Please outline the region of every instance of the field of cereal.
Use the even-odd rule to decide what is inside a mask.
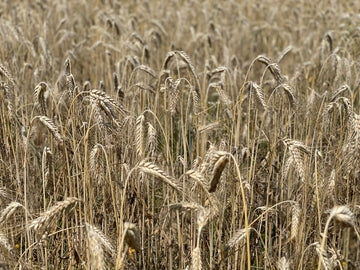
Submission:
[[[167,1],[145,0],[36,0],[0,1],[0,268],[5,269],[264,269],[294,270],[299,269],[360,269],[360,114],[360,2],[352,1],[267,0],[259,1],[171,0]]]

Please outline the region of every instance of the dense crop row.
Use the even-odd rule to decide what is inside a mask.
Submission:
[[[59,1],[1,1],[0,9],[0,262],[10,269],[354,269],[360,268],[359,214],[360,210],[360,164],[359,67],[360,5],[346,1],[228,1],[117,1],[109,0]]]

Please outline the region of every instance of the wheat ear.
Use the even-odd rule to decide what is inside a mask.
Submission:
[[[125,97],[125,93],[124,93],[120,84],[119,79],[117,73],[113,73],[114,87],[115,93],[117,94],[117,98],[118,97],[120,102],[123,102]]]
[[[98,234],[90,224],[86,223],[87,237],[88,243],[89,265],[90,269],[101,270],[105,269],[104,254],[104,252],[101,244],[100,239]]]
[[[1,76],[5,76],[7,80],[7,84],[6,82],[1,82],[0,87],[0,88],[4,90],[5,96],[5,98],[7,102],[7,108],[9,112],[10,117],[13,118],[15,117],[15,112],[13,103],[14,97],[15,80],[14,79],[10,72],[1,64],[0,65],[0,74]]]
[[[336,101],[337,98],[345,92],[348,91],[351,96],[352,94],[351,88],[346,84],[344,84],[341,86],[335,91],[333,93],[331,96],[329,101],[332,102]]]
[[[96,144],[92,149],[90,153],[89,158],[90,168],[93,173],[95,177],[98,181],[98,183],[100,183],[102,179],[104,170],[101,158],[102,145],[100,144]]]
[[[328,185],[328,193],[330,197],[334,200],[335,183],[335,170],[334,168],[331,172]]]
[[[70,74],[66,76],[66,83],[70,97],[70,98],[74,98],[75,90],[76,85],[75,80],[73,76],[73,74]]]
[[[141,171],[148,174],[155,176],[159,178],[165,183],[175,189],[179,191],[181,191],[181,189],[178,185],[173,177],[169,175],[157,166],[154,164],[149,162],[141,161],[138,166],[140,170]]]
[[[64,71],[66,76],[69,76],[71,73],[71,65],[70,58],[66,58],[64,65]]]
[[[192,255],[192,262],[191,269],[194,270],[201,270],[202,268],[201,256],[201,252],[199,247],[197,247],[193,249],[192,252],[191,257]]]
[[[277,59],[276,60],[277,63],[280,63],[286,55],[292,51],[293,47],[291,45],[287,47],[281,52],[280,53]]]
[[[217,187],[220,180],[221,175],[226,165],[229,161],[228,157],[225,155],[223,155],[216,161],[213,172],[213,176],[211,181],[210,184],[209,192],[215,192]]]
[[[93,110],[96,123],[97,123],[102,130],[105,128],[105,122],[102,114],[101,113],[101,108],[98,103],[94,100],[91,101],[91,102]]]
[[[183,202],[181,203],[173,204],[169,206],[169,209],[172,210],[176,210],[189,212],[194,211],[196,212],[202,210],[203,208],[202,206],[196,203]]]
[[[40,234],[45,230],[47,230],[59,217],[63,212],[65,210],[75,205],[79,200],[79,199],[72,197],[70,197],[66,199],[66,200],[58,202],[57,204],[45,212],[43,213],[37,218],[31,221],[28,227],[29,230],[33,230],[37,232],[40,232]]]
[[[298,202],[295,202],[292,206],[292,216],[291,233],[289,241],[290,240],[296,240],[298,235],[299,229],[300,218],[301,210]]]
[[[281,84],[283,81],[284,80],[281,74],[280,68],[278,64],[276,63],[272,63],[270,59],[268,57],[261,55],[257,57],[256,57],[254,61],[253,62],[257,61],[256,60],[264,64],[268,68],[278,84]]]
[[[5,251],[9,256],[13,257],[13,249],[8,239],[3,231],[0,231],[0,244],[1,250]],[[1,253],[3,253],[2,251]]]
[[[149,66],[143,65],[140,65],[136,66],[132,72],[133,74],[136,70],[140,70],[150,75],[154,78],[157,78],[158,76],[156,72],[151,68]],[[131,76],[132,78],[132,75]]]
[[[9,90],[8,97],[13,96],[14,94],[15,81],[13,77],[9,71],[1,64],[0,65],[0,75],[5,76],[8,81]]]
[[[13,201],[3,210],[2,211],[0,217],[0,225],[2,225],[6,220],[10,218],[11,215],[15,212],[17,208],[22,207],[24,208],[25,207],[21,204],[17,202]]]
[[[200,172],[197,170],[190,170],[185,173],[185,174],[189,176],[190,178],[194,180],[199,184],[200,184],[201,188],[210,196],[208,189],[209,189],[208,184],[206,180],[204,175]]]
[[[296,108],[296,100],[293,89],[292,89],[290,85],[286,83],[281,83],[283,84],[278,85],[273,91],[270,97],[269,96],[269,100],[277,90],[282,89],[283,89],[289,101],[291,108],[294,109]]]
[[[331,259],[329,259],[327,251],[322,249],[321,248],[320,244],[317,242],[313,244],[315,244],[315,248],[317,253],[319,257],[319,260],[321,260],[321,264],[319,263],[320,264],[319,267],[322,264],[325,270],[333,270],[335,265],[334,266],[334,261]]]
[[[98,241],[107,253],[108,252],[111,256],[115,256],[116,255],[116,251],[113,245],[108,238],[100,229],[95,226],[92,226],[92,228],[94,235]]]
[[[91,97],[98,101],[103,101],[101,102],[107,103],[111,105],[118,111],[123,115],[126,115],[127,111],[123,106],[111,97],[102,91],[94,89],[86,93],[87,92],[83,92],[84,95],[87,94]]]
[[[44,95],[48,87],[46,83],[45,82],[41,82],[35,87],[34,92],[35,101],[38,105],[39,103],[41,113],[44,115],[46,114],[46,108],[45,95]]]
[[[279,270],[290,270],[290,266],[288,260],[284,257],[283,257],[277,262],[277,266]]]
[[[129,247],[138,251],[141,249],[140,242],[139,234],[135,224],[127,222],[124,223],[125,237],[125,241],[126,243]]]
[[[255,96],[255,97],[259,104],[261,104],[261,105],[264,110],[266,110],[267,107],[266,102],[264,97],[264,93],[262,88],[257,84],[253,82],[249,82],[249,91],[251,96]]]
[[[199,133],[207,133],[213,130],[220,128],[222,126],[222,122],[221,121],[217,121],[212,123],[204,125],[203,125],[198,128]]]
[[[325,226],[323,234],[323,237],[319,252],[318,270],[322,269],[321,268],[321,263],[324,263],[323,256],[323,252],[327,252],[325,250],[325,246],[327,235],[328,230],[331,220],[334,219],[344,224],[344,225],[351,226],[354,228],[358,238],[359,241],[360,239],[359,235],[355,227],[355,217],[354,215],[347,206],[336,206],[331,209],[331,210],[330,214]]]
[[[4,92],[4,96],[6,103],[6,104],[10,118],[14,118],[15,116],[15,112],[14,107],[12,102],[13,96],[14,95],[11,90],[8,83],[2,81],[1,83],[0,81],[0,90],[1,88]]]
[[[147,131],[148,139],[148,145],[151,156],[153,156],[157,149],[157,145],[158,145],[156,129],[154,127],[150,122],[147,122],[147,127],[148,127]]]
[[[0,187],[0,197],[5,198],[9,197],[8,196],[7,191],[6,193],[6,188]]]
[[[33,120],[37,119],[46,127],[47,127],[50,132],[59,143],[63,143],[63,141],[64,141],[62,137],[58,131],[58,129],[51,119],[45,116],[36,116]]]
[[[233,246],[237,245],[241,243],[244,243],[246,239],[246,229],[239,229],[239,230],[235,232],[235,233],[228,241],[225,246],[225,251],[230,250],[228,249],[235,247]],[[250,227],[249,229],[251,229]]]
[[[170,77],[168,77],[165,81],[165,87],[167,94],[168,92],[169,105],[169,109],[172,115],[174,115],[176,111],[176,107],[178,99],[180,94],[179,85],[181,81],[182,80],[178,79],[175,81]]]
[[[52,164],[52,153],[50,148],[46,146],[43,151],[42,158],[42,173],[44,184],[44,186],[45,188],[50,177],[50,171]]]
[[[196,116],[197,114],[197,108],[199,104],[200,96],[200,92],[199,88],[200,83],[199,82],[199,78],[195,70],[195,68],[191,61],[189,56],[183,51],[170,51],[166,56],[164,62],[163,69],[166,69],[169,62],[171,58],[173,58],[177,53],[187,65],[189,68],[196,82],[196,86],[191,89],[193,97],[194,107],[194,112]]]
[[[145,117],[142,113],[136,120],[135,138],[136,144],[136,150],[137,154],[140,159],[144,157],[144,149],[145,131]]]
[[[198,242],[197,240],[198,245],[196,246],[199,246],[199,244],[201,232],[203,228],[207,223],[211,214],[211,208],[202,208],[198,213],[197,221],[198,235]]]
[[[283,141],[288,148],[291,155],[296,166],[296,169],[299,175],[302,182],[305,182],[305,171],[304,158],[302,153],[310,154],[310,151],[309,151],[307,146],[306,146],[301,142],[295,140],[289,139],[284,139]]]

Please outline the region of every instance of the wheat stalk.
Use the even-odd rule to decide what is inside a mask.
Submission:
[[[106,91],[105,85],[104,81],[100,80],[99,82],[98,89],[104,92]]]
[[[200,238],[203,227],[206,225],[209,219],[211,212],[211,208],[205,208],[201,207],[197,213],[197,226],[198,230],[196,246],[193,250],[192,253],[192,269],[195,270],[201,270],[202,268],[201,256],[200,243]]]
[[[219,73],[228,72],[229,72],[229,69],[228,68],[224,66],[220,66],[220,67],[215,68],[208,72],[207,71],[207,75],[210,81],[210,77],[211,78],[215,75]]]
[[[177,51],[177,52],[182,59],[186,62],[190,69],[193,75],[198,82],[199,80],[198,76],[195,70],[195,68],[191,61],[189,56],[183,51]]]
[[[226,112],[230,112],[231,106],[232,106],[232,102],[228,96],[226,94],[223,88],[224,83],[220,83],[220,87],[217,83],[215,87],[215,88],[219,95],[221,101],[225,106],[226,107],[225,110]],[[231,113],[228,116],[230,120],[232,116]],[[210,88],[210,85],[209,86]]]
[[[211,154],[210,160],[208,166],[209,169],[214,170],[215,166],[215,165],[221,157],[226,156],[230,155],[229,154],[229,153],[225,151],[215,150],[217,151],[213,151]]]
[[[83,84],[83,91],[85,92],[89,92],[91,89],[91,83],[89,81],[85,81]]]
[[[111,119],[115,121],[119,120],[115,112],[112,108],[110,103],[99,100],[95,101],[97,100],[92,99],[92,102],[96,104],[98,108],[102,111]]]
[[[333,208],[332,208],[329,219],[333,218],[338,221],[348,226],[352,226],[352,228],[355,224],[355,217],[354,215],[347,206],[337,206]]]
[[[0,90],[1,88],[4,92],[5,103],[7,107],[10,118],[14,118],[16,116],[13,104],[13,93],[12,93],[8,83],[2,81],[1,83],[0,81]]]

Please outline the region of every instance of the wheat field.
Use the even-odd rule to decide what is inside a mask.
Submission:
[[[360,269],[360,114],[360,4],[355,1],[266,0],[260,1],[170,0],[166,2],[153,0],[57,0],[19,1],[0,2],[0,269],[7,269],[264,269],[268,270],[333,269]]]

